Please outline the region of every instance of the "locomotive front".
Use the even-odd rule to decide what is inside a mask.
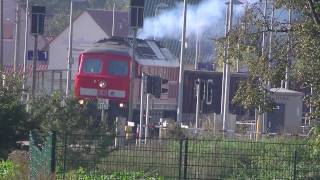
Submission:
[[[79,58],[79,67],[78,72],[75,77],[74,90],[75,96],[82,100],[87,100],[108,99],[109,103],[110,109],[117,110],[122,109],[122,113],[124,117],[127,112],[129,97],[130,75],[130,70],[131,58],[126,48],[122,48],[118,45],[116,46],[105,43],[97,43],[91,48],[82,53]]]

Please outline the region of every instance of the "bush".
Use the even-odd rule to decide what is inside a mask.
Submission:
[[[0,159],[6,159],[9,152],[14,146],[16,141],[21,138],[26,137],[28,130],[25,128],[28,127],[27,123],[27,115],[24,104],[21,102],[22,88],[21,82],[19,79],[12,76],[6,76],[5,83],[0,82],[0,123],[1,121],[0,130]],[[0,76],[2,75],[0,72]]]
[[[16,167],[11,161],[7,160],[8,161],[0,161],[0,180],[13,180],[18,179],[17,171]]]

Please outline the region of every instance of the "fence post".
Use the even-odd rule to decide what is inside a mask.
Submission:
[[[297,175],[296,171],[297,163],[297,150],[295,150],[294,153],[294,165],[293,169],[294,167],[293,172],[293,180],[296,180],[296,175]]]
[[[187,179],[187,171],[188,161],[187,163],[188,157],[188,138],[185,139],[185,143],[184,158],[184,179]]]
[[[51,72],[51,94],[54,90],[54,77],[55,73],[54,75],[55,71],[53,69]]]
[[[63,158],[64,156],[63,161],[63,180],[65,179],[66,167],[67,156],[66,158],[67,154],[67,133],[65,133],[64,138],[64,154]]]
[[[54,131],[52,131],[52,145],[51,149],[52,147],[51,152],[51,171],[52,179],[55,179],[56,162],[56,132]]]
[[[183,146],[183,141],[185,140],[181,139],[180,140],[179,156],[179,172],[178,179],[180,180],[181,178],[182,164],[182,160]]]

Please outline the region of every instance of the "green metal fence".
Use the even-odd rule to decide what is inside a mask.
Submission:
[[[31,132],[30,131],[29,140],[30,141],[29,148],[29,162],[30,180],[47,179],[49,179],[54,177],[52,173],[50,173],[55,171],[55,159],[54,161],[55,153],[55,142],[56,138],[54,133],[49,133],[49,134],[43,141],[42,139]]]
[[[124,137],[119,137],[103,135],[87,135],[73,134],[71,135],[58,135],[57,140],[56,149],[57,179],[68,179],[70,173],[77,173],[79,169],[90,174],[101,175],[111,174],[115,172],[144,172],[147,174],[155,174],[166,179],[320,179],[320,158],[311,154],[311,147],[305,143],[284,143],[262,142],[218,140],[178,139],[150,139],[145,142],[140,143],[135,139],[127,139]]]

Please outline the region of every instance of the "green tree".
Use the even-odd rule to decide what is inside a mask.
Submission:
[[[0,72],[1,77],[0,88],[0,158],[4,158],[8,152],[8,150],[14,146],[16,141],[17,140],[22,137],[26,134],[25,123],[26,125],[27,114],[25,110],[25,106],[21,102],[21,95],[22,89],[21,82],[19,79],[12,76],[5,76],[5,81]]]
[[[41,134],[44,133],[45,135],[48,131],[52,130],[56,131],[60,133],[106,133],[106,122],[101,122],[97,115],[96,106],[95,102],[87,101],[83,104],[79,104],[77,98],[73,97],[65,97],[58,93],[52,93],[54,94],[41,96],[34,99],[30,104],[30,121],[39,125],[38,129]]]

